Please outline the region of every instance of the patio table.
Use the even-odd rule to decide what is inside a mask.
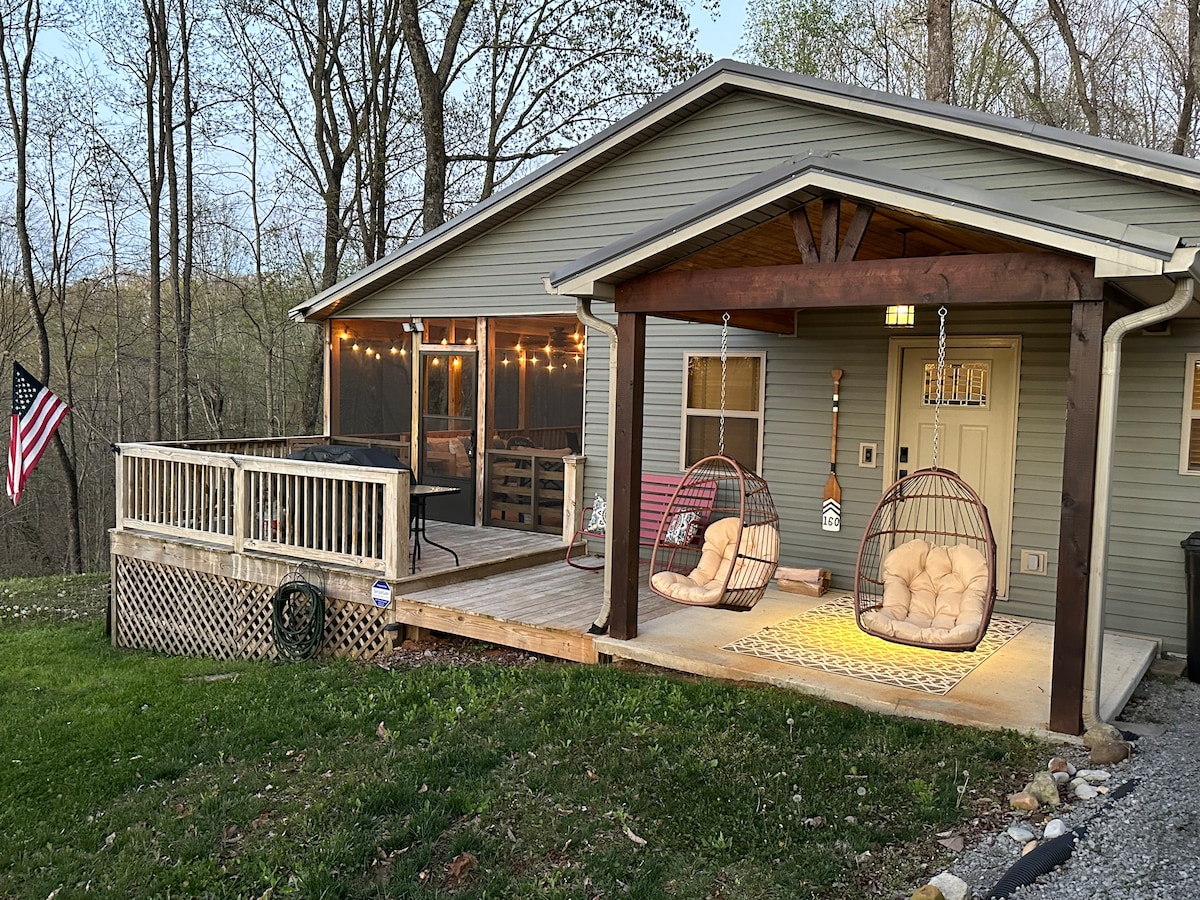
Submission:
[[[450,554],[453,558],[456,568],[460,563],[457,553],[452,549],[429,538],[427,534],[426,502],[429,497],[442,496],[460,493],[460,487],[411,483],[410,488],[410,536],[412,544],[410,574],[415,574],[417,563],[421,556],[421,542],[440,549]]]

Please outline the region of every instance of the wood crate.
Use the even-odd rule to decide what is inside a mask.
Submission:
[[[271,609],[276,585],[266,585],[132,557],[116,555],[113,562],[113,633],[116,646],[153,650],[167,654],[232,659],[278,658],[272,634]],[[325,637],[319,654],[323,657],[368,658],[388,649],[392,640],[383,627],[390,621],[387,611],[362,603],[326,597]]]

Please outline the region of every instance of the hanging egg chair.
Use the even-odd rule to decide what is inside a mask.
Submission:
[[[996,594],[996,546],[986,509],[978,494],[954,472],[936,467],[919,470],[896,481],[880,500],[865,530],[858,554],[855,583],[855,609],[857,626],[866,633],[897,643],[940,650],[973,651],[988,631]]]
[[[745,469],[729,457],[718,455],[702,459],[687,471],[663,513],[650,561],[650,587],[655,593],[678,603],[743,611],[754,606],[766,590],[778,564],[780,548],[777,513],[766,482],[758,474]]]

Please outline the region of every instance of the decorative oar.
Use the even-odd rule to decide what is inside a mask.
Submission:
[[[844,370],[836,369],[832,371],[833,387],[832,428],[830,473],[825,486],[824,499],[822,511],[822,529],[828,531],[841,531],[841,489],[836,476],[836,455],[840,380]]]

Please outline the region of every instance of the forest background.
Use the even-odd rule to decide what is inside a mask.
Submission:
[[[0,0],[0,370],[19,360],[73,408],[17,506],[0,510],[0,576],[105,569],[113,514],[113,443],[127,441],[276,436],[320,431],[321,349],[317,329],[288,321],[286,310],[466,209],[703,68],[712,58],[699,47],[696,25],[720,20],[715,0],[460,0]],[[1196,79],[1200,69],[1200,0],[750,0],[725,18],[745,18],[736,57],[755,63],[1099,135],[1183,155],[1196,154]]]

